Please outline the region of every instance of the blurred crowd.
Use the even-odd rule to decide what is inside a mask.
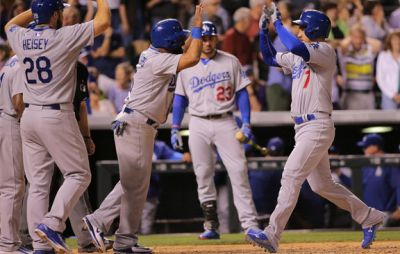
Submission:
[[[337,72],[333,82],[332,96],[335,109],[350,109],[354,110],[375,109],[393,110],[400,108],[400,11],[399,2],[394,0],[340,0],[336,1],[324,0],[310,0],[292,1],[283,0],[277,1],[285,27],[295,33],[297,26],[292,26],[291,21],[298,18],[303,9],[312,8],[325,12],[333,24],[328,40],[337,49]],[[90,99],[88,103],[89,113],[93,115],[113,115],[119,112],[130,89],[131,82],[140,53],[150,45],[149,33],[153,24],[165,18],[178,18],[185,27],[190,28],[196,0],[109,0],[112,16],[112,27],[95,39],[94,45],[85,49],[81,54],[80,60],[89,67],[89,81]],[[284,75],[280,68],[266,66],[259,51],[258,24],[266,0],[199,0],[204,2],[204,20],[210,20],[216,24],[219,32],[219,48],[238,57],[252,83],[248,88],[252,111],[282,111],[289,110],[291,99],[291,76]],[[7,43],[4,26],[9,19],[29,8],[31,0],[2,0],[0,4],[1,22],[0,41],[0,69],[12,53]],[[64,10],[64,25],[87,21],[93,17],[96,9],[96,2],[84,0],[67,0],[71,7]],[[274,40],[274,47],[281,52],[287,50],[277,36]]]

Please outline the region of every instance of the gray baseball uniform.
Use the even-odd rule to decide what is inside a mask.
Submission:
[[[23,85],[23,81],[21,73],[19,73],[19,65],[17,57],[13,56],[1,70],[0,75],[0,164],[2,168],[0,172],[0,251],[16,251],[20,245],[19,229],[20,225],[22,205],[24,197],[25,183],[24,172],[22,160],[22,144],[20,132],[20,125],[14,108],[12,102],[12,97],[22,93]]]
[[[156,49],[151,47],[141,54],[134,80],[123,111],[117,116],[117,120],[126,121],[127,123],[123,135],[119,136],[115,135],[115,141],[119,166],[120,180],[98,209],[92,214],[87,216],[97,227],[106,232],[119,210],[120,216],[120,222],[113,248],[120,249],[130,248],[137,243],[137,236],[144,204],[146,200],[150,179],[155,136],[157,132],[156,127],[166,121],[172,101],[176,80],[176,71],[181,55],[161,53]]]
[[[300,57],[291,53],[277,53],[276,58],[278,64],[282,66],[286,73],[291,72],[293,80],[291,114],[296,123],[295,128],[295,146],[288,159],[283,172],[277,206],[271,216],[269,225],[265,230],[272,243],[277,246],[281,235],[296,204],[302,183],[307,179],[313,191],[340,207],[350,212],[354,220],[366,227],[376,224],[383,215],[379,211],[371,209],[347,189],[341,185],[334,182],[331,175],[328,153],[328,149],[334,140],[335,130],[334,124],[330,116],[332,111],[331,92],[331,86],[336,67],[335,63],[336,59],[335,51],[327,42],[306,44],[310,55],[308,64]]]
[[[94,35],[93,21],[85,23],[72,26],[67,26],[57,30],[42,26],[38,26],[32,29],[23,28],[15,25],[10,27],[6,32],[11,46],[20,60],[22,70],[25,72],[24,100],[27,106],[21,119],[21,133],[23,145],[23,156],[25,172],[30,185],[30,189],[28,197],[28,220],[29,230],[34,242],[33,243],[34,248],[44,250],[52,248],[35,234],[34,230],[39,223],[43,223],[55,231],[63,232],[65,228],[65,221],[81,195],[90,183],[91,176],[86,148],[74,115],[72,102],[75,93],[76,71],[76,63],[81,49],[88,44],[92,44]],[[53,160],[59,167],[65,179],[57,194],[49,213],[48,211],[48,196],[51,179],[50,166]]]
[[[232,184],[234,203],[237,209],[242,228],[247,229],[253,227],[257,228],[256,213],[248,180],[248,174],[243,146],[235,139],[235,135],[239,130],[231,112],[235,109],[235,92],[245,88],[250,82],[241,70],[241,66],[237,58],[222,51],[218,51],[212,59],[203,59],[198,64],[179,73],[177,81],[177,87],[175,93],[187,97],[189,102],[189,112],[191,116],[189,126],[189,144],[198,186],[198,192],[200,203],[208,201],[217,200],[215,185],[213,179],[215,167],[215,156],[213,150],[215,145],[228,172]]]

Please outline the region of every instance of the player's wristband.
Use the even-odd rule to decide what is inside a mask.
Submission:
[[[200,27],[193,27],[191,30],[191,35],[193,39],[202,39],[202,28]]]

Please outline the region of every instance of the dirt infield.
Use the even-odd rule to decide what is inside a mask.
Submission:
[[[360,243],[350,242],[338,242],[316,243],[284,243],[280,245],[279,253],[312,254],[368,254],[389,254],[387,253],[395,254],[400,253],[400,241],[379,241],[374,243],[371,249],[364,250],[360,247]],[[248,244],[238,245],[223,245],[181,246],[158,246],[153,248],[154,254],[218,254],[228,254],[239,253],[243,254],[254,253],[265,253],[259,248],[254,247]]]

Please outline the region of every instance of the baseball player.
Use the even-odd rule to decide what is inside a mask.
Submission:
[[[23,145],[23,156],[25,173],[30,184],[28,199],[28,223],[30,234],[33,240],[33,246],[36,253],[43,253],[52,252],[51,248],[60,253],[66,253],[70,252],[59,233],[65,230],[65,221],[80,197],[89,184],[91,176],[85,144],[74,116],[72,101],[74,96],[75,86],[76,64],[81,48],[93,42],[93,38],[106,30],[110,23],[110,14],[107,2],[103,0],[97,0],[98,9],[94,20],[86,23],[60,28],[62,20],[62,11],[64,7],[62,0],[33,0],[30,9],[13,18],[6,24],[5,28],[10,45],[20,60],[21,68],[24,73],[24,94],[25,110],[21,119],[21,133]],[[47,212],[49,188],[51,180],[51,174],[48,165],[54,161],[58,165],[65,179],[57,194],[50,211]],[[23,27],[33,20],[37,24],[32,30]]]
[[[191,153],[198,186],[198,195],[205,218],[204,227],[205,231],[199,235],[199,239],[219,239],[217,210],[216,205],[216,191],[213,179],[215,167],[215,157],[212,149],[215,146],[228,172],[232,185],[235,206],[238,212],[240,222],[243,229],[258,228],[256,217],[257,216],[248,180],[248,173],[243,146],[235,138],[235,134],[239,131],[232,112],[235,108],[235,102],[238,103],[243,122],[241,130],[249,140],[252,136],[250,125],[250,105],[246,86],[251,83],[241,70],[241,66],[237,58],[225,52],[215,49],[218,40],[216,27],[211,21],[204,21],[203,26],[203,47],[200,62],[195,66],[181,72],[178,76],[173,107],[173,118],[171,134],[171,143],[175,149],[182,149],[182,143],[179,133],[180,125],[184,115],[185,109],[188,105],[191,117],[189,125],[190,134],[189,141],[189,146]]]
[[[3,165],[0,174],[0,251],[6,253],[29,253],[26,249],[21,247],[21,242],[19,234],[19,230],[21,219],[21,213],[25,190],[25,183],[24,170],[22,160],[22,145],[19,120],[24,109],[22,91],[23,93],[23,82],[22,75],[19,71],[19,64],[18,59],[15,55],[7,61],[0,73],[0,165]]]
[[[130,92],[123,109],[112,124],[118,158],[120,179],[114,189],[103,202],[99,209],[115,203],[114,209],[120,210],[120,223],[117,231],[113,248],[114,253],[152,253],[151,249],[138,245],[137,233],[139,229],[141,215],[148,191],[155,138],[158,126],[166,121],[172,102],[173,94],[176,84],[176,77],[177,73],[196,64],[200,60],[201,44],[202,4],[196,6],[194,25],[189,40],[185,43],[187,32],[183,30],[178,20],[174,19],[163,20],[154,25],[151,32],[151,46],[141,54],[139,61],[136,67],[137,71]],[[105,252],[103,233],[101,229],[102,220],[107,220],[112,208],[102,214],[96,213],[100,216],[86,216],[84,220],[96,246]],[[116,205],[120,202],[120,208]],[[185,50],[181,49],[185,45]]]
[[[343,186],[334,182],[331,176],[329,162],[328,150],[334,139],[335,130],[331,115],[332,110],[331,85],[336,66],[336,57],[334,49],[325,41],[329,33],[331,25],[327,16],[321,12],[314,10],[307,10],[302,13],[299,20],[292,22],[300,27],[297,37],[284,28],[279,16],[279,11],[273,2],[264,11],[260,24],[260,45],[264,60],[268,64],[274,66],[281,66],[286,73],[292,72],[292,92],[291,115],[295,123],[295,145],[285,165],[281,181],[281,187],[278,197],[277,205],[271,215],[269,224],[264,231],[249,231],[246,238],[250,242],[270,252],[276,252],[281,235],[296,204],[302,183],[307,179],[313,191],[340,207],[350,212],[354,220],[362,225],[364,236],[361,246],[368,249],[375,237],[377,227],[384,219],[384,213],[369,207]],[[290,52],[284,53],[277,53],[268,36],[268,24],[270,19],[273,23],[278,35]]]

